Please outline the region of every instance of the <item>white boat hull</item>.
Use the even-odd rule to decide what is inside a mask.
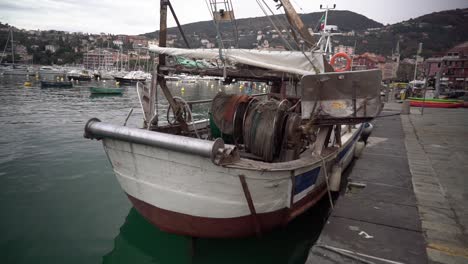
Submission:
[[[325,155],[324,159],[309,159],[280,163],[269,169],[261,168],[272,164],[241,159],[239,164],[235,163],[227,166],[217,166],[209,158],[146,145],[108,138],[103,138],[103,144],[116,176],[122,188],[126,192],[136,209],[151,222],[165,231],[198,237],[234,237],[251,235],[269,230],[280,225],[284,225],[316,203],[326,192],[324,161],[329,176],[332,164],[341,163],[344,168],[350,163],[354,155],[354,145],[359,137],[360,129],[354,129],[342,136],[343,146]]]

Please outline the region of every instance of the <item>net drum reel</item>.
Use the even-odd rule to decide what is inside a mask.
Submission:
[[[287,161],[299,158],[300,150],[303,145],[302,135],[300,127],[301,123],[300,114],[292,112],[291,103],[287,100],[280,101],[273,99],[262,101],[256,99],[245,95],[229,95],[222,92],[213,99],[211,110],[213,122],[222,133],[231,137],[236,145],[242,145],[241,149],[259,159],[267,162],[282,161]]]

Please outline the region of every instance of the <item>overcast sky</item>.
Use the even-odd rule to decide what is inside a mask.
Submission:
[[[138,34],[150,32],[159,28],[159,0],[11,0],[0,0],[0,22],[8,23],[20,28],[31,29],[50,29],[96,33],[103,32],[117,34]],[[354,11],[384,24],[399,22],[437,11],[459,8],[468,8],[468,0],[358,0],[336,0],[332,1],[324,0],[291,0],[297,11],[301,13],[318,12],[320,4],[337,5],[337,9]],[[204,0],[170,0],[182,24],[210,19],[210,14]],[[264,15],[255,0],[232,0],[237,18],[254,17]],[[175,25],[169,13],[169,26]],[[273,7],[273,0],[263,0]]]

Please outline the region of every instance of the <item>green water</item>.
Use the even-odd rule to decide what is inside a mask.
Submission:
[[[309,249],[317,237],[323,224],[327,209],[326,202],[300,217],[284,228],[280,228],[259,238],[255,237],[242,239],[194,239],[162,232],[143,219],[131,206],[116,180],[100,143],[82,138],[83,128],[88,118],[97,117],[106,122],[122,124],[130,108],[136,109],[129,121],[129,126],[141,126],[141,112],[134,87],[126,87],[122,96],[91,96],[88,87],[95,84],[85,84],[69,89],[40,89],[38,82],[33,82],[33,87],[23,88],[24,78],[0,76],[0,123],[1,127],[0,150],[0,263],[229,263],[304,263]],[[170,83],[172,92],[189,100],[210,98],[220,90],[239,92],[239,85],[226,86],[219,85],[215,82],[203,82],[199,85]],[[195,110],[197,116],[204,115],[207,105]],[[161,103],[159,107],[161,116],[165,116],[166,103]]]

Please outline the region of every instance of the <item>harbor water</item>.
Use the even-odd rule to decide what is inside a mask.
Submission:
[[[163,232],[150,224],[133,209],[113,174],[110,164],[100,143],[83,138],[83,129],[87,120],[93,117],[115,124],[123,124],[130,109],[135,109],[127,124],[131,127],[142,126],[142,117],[135,87],[123,86],[125,90],[122,96],[92,96],[88,88],[96,83],[79,83],[68,89],[53,88],[41,89],[38,81],[32,81],[32,87],[24,87],[25,77],[0,76],[0,122],[1,126],[0,149],[0,263],[225,263],[304,263],[310,248],[319,234],[327,215],[328,207],[326,199],[287,226],[261,236],[238,239],[195,239]],[[214,81],[203,81],[199,83],[170,82],[169,86],[175,96],[180,96],[187,100],[211,99],[218,91],[243,92],[238,83],[226,86]],[[195,117],[206,116],[209,105],[194,107]],[[166,119],[167,103],[161,102],[158,107],[162,121]]]

